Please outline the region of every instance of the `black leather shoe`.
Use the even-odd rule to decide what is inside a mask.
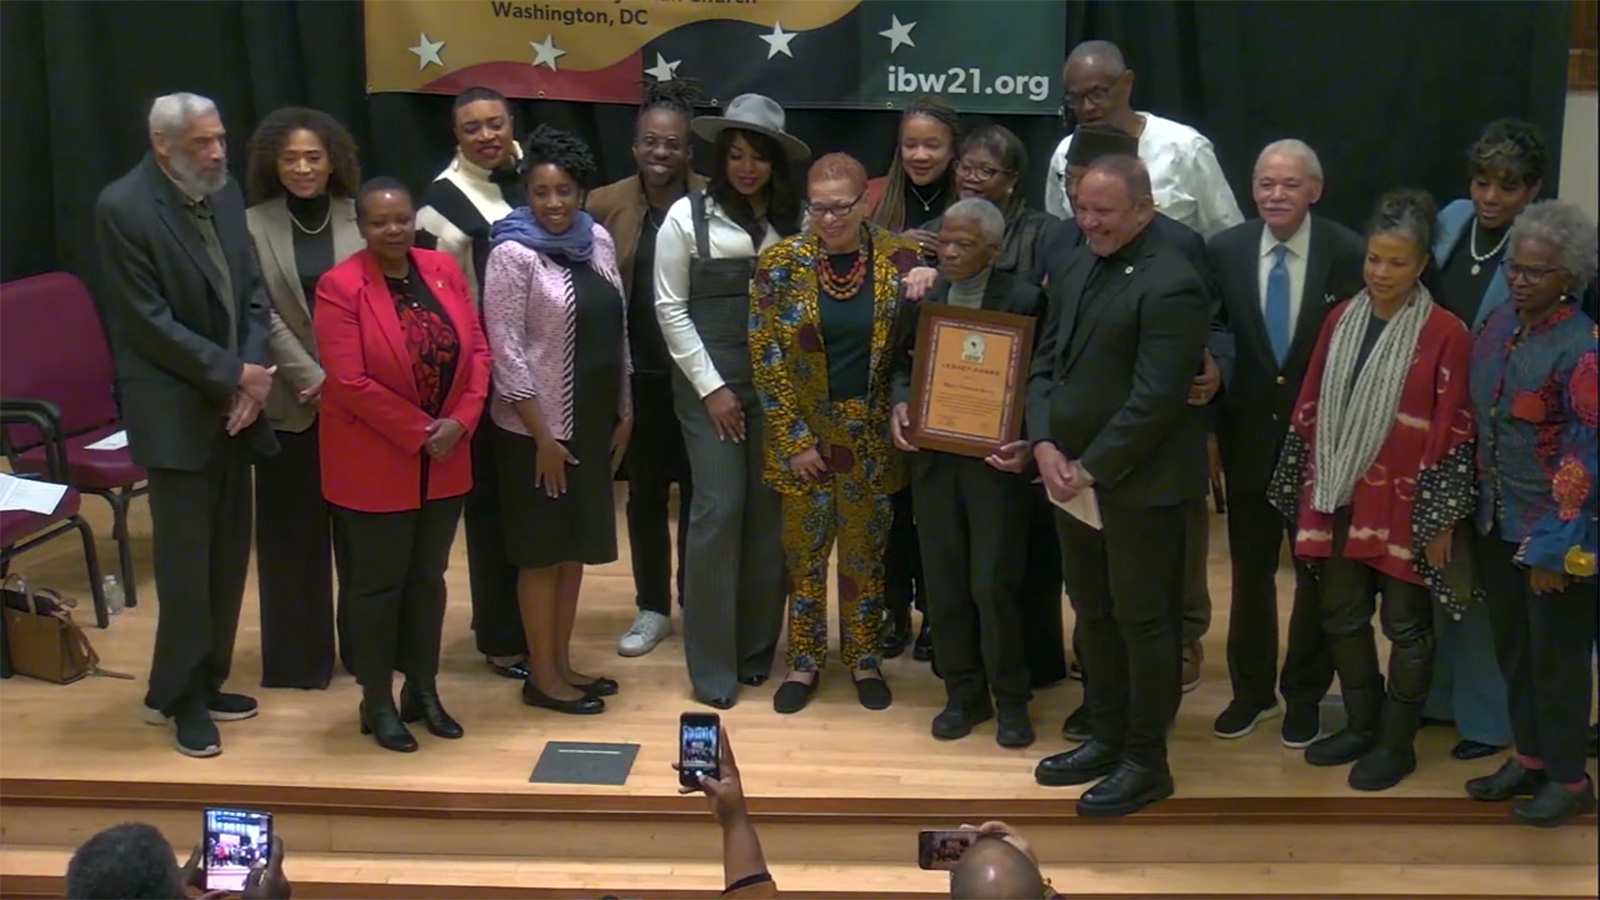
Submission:
[[[486,662],[497,675],[507,678],[526,681],[530,674],[525,661],[520,661],[505,665],[496,664],[492,658],[486,657]]]
[[[934,658],[934,650],[931,635],[931,629],[929,621],[924,617],[917,637],[913,645],[912,654],[914,660],[924,662],[932,662]]]
[[[360,710],[361,734],[371,734],[379,746],[395,752],[415,752],[419,747],[414,737],[405,726],[393,704],[370,703],[363,701]]]
[[[571,686],[583,691],[587,697],[600,698],[616,695],[620,688],[619,684],[616,680],[606,677],[598,677],[590,681],[583,683],[573,683]]]
[[[1593,782],[1587,779],[1583,791],[1575,792],[1557,783],[1547,780],[1530,799],[1523,801],[1512,808],[1511,817],[1524,824],[1546,828],[1556,827],[1574,818],[1595,811],[1596,801]]]
[[[1330,767],[1346,765],[1354,762],[1364,756],[1374,743],[1374,735],[1354,732],[1349,729],[1343,729],[1330,736],[1316,741],[1305,749],[1305,761],[1313,766]]]
[[[1016,749],[1030,746],[1036,741],[1036,735],[1030,718],[1026,708],[1015,709],[1003,708],[999,710],[996,738],[997,744],[1002,747]]]
[[[1062,737],[1066,740],[1078,742],[1088,742],[1092,737],[1092,717],[1090,708],[1085,703],[1068,716],[1062,727]]]
[[[993,717],[993,710],[987,703],[977,706],[966,707],[952,701],[948,703],[944,710],[933,719],[931,727],[932,737],[941,740],[957,740],[968,736],[976,725],[986,721]]]
[[[414,687],[408,683],[401,692],[400,719],[404,724],[422,720],[430,734],[444,739],[459,739],[465,734],[462,726],[445,711],[435,688]]]
[[[756,675],[744,676],[738,679],[742,684],[753,687],[758,687],[764,685],[769,679],[769,675],[765,674],[754,674]]]
[[[875,671],[872,675],[854,678],[855,688],[858,696],[858,700],[865,709],[877,711],[888,709],[892,704],[892,693],[881,673]]]
[[[705,701],[707,705],[720,710],[727,710],[732,708],[736,702],[734,698],[728,697],[715,697]]]
[[[1171,773],[1164,769],[1154,769],[1129,760],[1124,762],[1106,778],[1086,791],[1077,802],[1077,814],[1086,817],[1120,817],[1134,813],[1149,805],[1172,796],[1175,789]]]
[[[884,631],[881,655],[887,659],[896,658],[903,654],[911,640],[910,633],[910,612],[908,608],[892,615]]]
[[[1121,765],[1122,757],[1120,750],[1095,740],[1091,740],[1078,748],[1048,757],[1037,764],[1035,772],[1036,783],[1045,786],[1069,786],[1083,784],[1108,776]]]
[[[1353,789],[1365,791],[1380,791],[1387,790],[1397,785],[1416,770],[1417,762],[1415,752],[1411,747],[1397,748],[1374,746],[1355,763],[1348,774],[1348,783]]]
[[[588,695],[575,700],[565,701],[556,699],[545,694],[528,681],[523,684],[522,697],[524,703],[534,707],[547,709],[568,715],[593,715],[605,711],[605,702],[600,698]]]
[[[775,692],[773,701],[774,711],[780,714],[792,714],[803,710],[809,703],[820,681],[820,673],[816,673],[810,683],[788,680],[784,681]]]
[[[1462,740],[1454,746],[1451,752],[1452,757],[1458,760],[1465,761],[1477,760],[1496,755],[1505,750],[1506,746],[1498,746],[1470,740]]]
[[[1467,794],[1474,799],[1487,802],[1502,802],[1517,798],[1533,797],[1547,780],[1544,770],[1531,770],[1524,767],[1518,759],[1507,759],[1493,774],[1468,780],[1465,786]]]

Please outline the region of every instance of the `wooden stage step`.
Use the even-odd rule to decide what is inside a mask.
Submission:
[[[1159,864],[1105,863],[1049,867],[1053,883],[1074,900],[1213,898],[1317,898],[1571,898],[1595,896],[1594,868],[1581,865],[1549,866],[1532,869],[1519,865],[1282,863],[1278,864],[1218,863]],[[635,859],[556,861],[494,856],[459,857],[295,853],[287,866],[296,898],[512,898],[594,898],[604,894],[669,898],[715,897],[721,888],[722,868],[715,862],[640,861]],[[772,870],[787,898],[933,898],[946,896],[947,876],[894,865],[773,863]],[[9,898],[60,896],[61,878],[72,850],[62,847],[0,846],[0,892]]]

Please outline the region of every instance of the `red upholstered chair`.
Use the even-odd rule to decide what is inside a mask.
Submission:
[[[7,574],[15,557],[49,541],[76,531],[81,537],[97,625],[105,629],[109,617],[101,581],[102,577],[92,528],[79,514],[81,498],[78,491],[69,486],[54,511],[48,514],[19,511],[0,511],[0,576]],[[66,458],[64,442],[45,417],[35,411],[10,407],[0,401],[0,426],[26,428],[44,436],[40,447],[47,466],[41,480],[66,483]]]
[[[27,409],[46,420],[63,444],[66,483],[83,492],[105,498],[113,510],[113,537],[118,544],[122,583],[128,607],[137,603],[127,516],[132,499],[147,491],[147,473],[132,461],[130,450],[87,450],[86,446],[123,429],[114,394],[114,367],[96,307],[85,284],[70,273],[54,272],[0,284],[0,397],[8,407]],[[49,441],[34,424],[13,421],[4,427],[5,451],[14,471],[49,477]]]

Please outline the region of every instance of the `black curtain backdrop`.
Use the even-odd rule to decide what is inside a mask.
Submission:
[[[1358,228],[1378,193],[1401,185],[1427,188],[1443,202],[1465,193],[1464,149],[1488,121],[1508,114],[1526,117],[1545,129],[1551,152],[1548,193],[1554,193],[1564,107],[1570,8],[1569,2],[1400,2],[1246,2],[1239,0],[1116,2],[1072,2],[1064,46],[1092,37],[1116,40],[1136,72],[1135,105],[1191,124],[1210,137],[1247,215],[1249,174],[1259,147],[1279,137],[1299,136],[1319,151],[1328,177],[1322,212]],[[448,97],[364,93],[362,5],[352,0],[148,2],[4,0],[0,13],[0,280],[64,268],[94,281],[93,205],[99,189],[135,164],[147,147],[145,116],[153,96],[182,89],[214,97],[230,130],[230,165],[239,173],[250,131],[263,114],[286,104],[317,106],[344,120],[360,143],[366,174],[391,174],[420,189],[452,153]],[[517,102],[518,135],[538,121],[572,129],[594,145],[606,181],[631,172],[632,107],[547,101]],[[849,151],[881,174],[893,149],[896,112],[793,110],[788,127],[819,151]],[[1048,159],[1066,125],[1053,117],[994,117],[1023,137],[1032,158],[1025,188],[1038,204]],[[1003,0],[962,0],[985,3],[1003,16]]]

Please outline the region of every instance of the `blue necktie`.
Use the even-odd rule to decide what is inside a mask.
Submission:
[[[1283,365],[1289,350],[1292,335],[1290,317],[1290,282],[1286,259],[1289,248],[1284,244],[1280,243],[1273,248],[1274,261],[1267,278],[1265,314],[1265,323],[1274,354],[1279,366]]]

